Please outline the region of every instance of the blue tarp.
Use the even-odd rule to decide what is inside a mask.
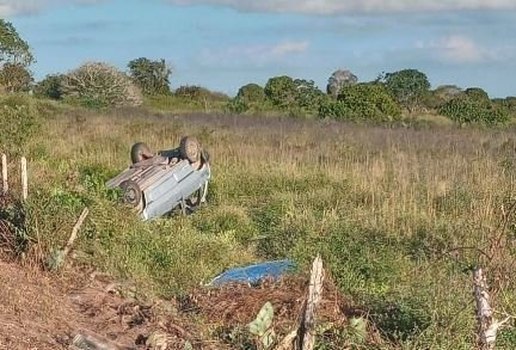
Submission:
[[[213,279],[209,285],[212,286],[220,286],[229,283],[248,283],[252,285],[259,284],[263,279],[268,278],[275,280],[287,273],[295,268],[295,264],[289,260],[281,260],[277,261],[271,261],[228,270]]]

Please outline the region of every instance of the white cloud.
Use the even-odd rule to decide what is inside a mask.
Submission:
[[[276,12],[292,12],[314,14],[328,14],[365,13],[402,12],[407,12],[463,10],[486,10],[491,9],[495,10],[516,9],[516,1],[512,0],[424,0],[164,0],[170,3],[182,5],[198,5],[202,4],[226,6],[245,11]]]
[[[271,45],[259,45],[235,46],[219,50],[207,49],[202,52],[203,61],[212,63],[214,62],[218,63],[225,62],[233,63],[242,61],[247,62],[251,62],[257,64],[263,64],[269,62],[273,62],[305,52],[309,47],[309,42],[305,41],[285,41]]]
[[[441,60],[445,62],[456,63],[478,63],[488,61],[496,60],[497,56],[495,50],[490,50],[480,45],[472,39],[468,37],[460,35],[452,35],[428,42],[417,42],[416,47],[420,49],[426,49],[437,56]]]
[[[59,5],[90,4],[94,4],[102,2],[104,0],[0,0],[0,17],[8,17],[18,15],[23,15],[36,13],[48,7]]]

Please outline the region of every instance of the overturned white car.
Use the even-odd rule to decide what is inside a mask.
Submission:
[[[160,151],[154,155],[145,143],[135,143],[131,150],[132,165],[116,177],[107,182],[106,187],[111,188],[122,188],[124,202],[134,207],[141,216],[144,221],[167,214],[177,207],[181,208],[183,213],[192,212],[201,204],[205,202],[211,173],[207,151],[203,150],[200,144],[195,138],[186,136],[182,138],[179,147],[169,150]]]

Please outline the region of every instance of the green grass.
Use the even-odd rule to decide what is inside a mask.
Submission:
[[[192,114],[174,117],[137,110],[128,110],[99,114],[76,110],[67,110],[43,119],[39,131],[24,149],[30,160],[30,235],[39,239],[39,246],[46,252],[64,245],[75,221],[85,205],[91,212],[77,245],[77,262],[94,266],[137,283],[141,291],[167,297],[182,293],[209,280],[226,268],[260,260],[291,257],[306,269],[315,255],[321,255],[340,289],[358,306],[367,310],[386,338],[402,349],[472,349],[475,322],[470,269],[478,264],[493,268],[474,247],[488,249],[501,218],[502,206],[514,198],[516,169],[515,134],[513,130],[458,129],[450,126],[419,128],[391,128],[287,119]],[[183,134],[197,135],[212,155],[213,180],[210,184],[209,205],[190,217],[164,218],[143,224],[117,201],[117,193],[105,189],[104,182],[129,165],[129,149],[134,142],[145,140],[154,150],[175,147]],[[501,263],[496,271],[510,271],[516,261],[512,220],[496,255]],[[504,287],[496,299],[496,309],[516,314],[515,279],[502,279],[496,286]],[[512,349],[516,345],[514,331],[508,330],[500,334],[499,349]]]

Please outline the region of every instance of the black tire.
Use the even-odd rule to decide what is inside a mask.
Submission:
[[[144,143],[143,142],[139,142],[139,143],[134,144],[131,149],[131,160],[133,164],[139,163],[140,162],[146,159],[152,158],[154,156],[152,152],[148,146]]]
[[[139,187],[134,181],[130,180],[126,180],[120,184],[120,187],[123,191],[123,202],[133,207],[138,207],[142,200],[142,193]]]
[[[191,163],[197,163],[201,159],[201,155],[202,151],[200,143],[198,142],[196,138],[186,136],[181,139],[180,144],[180,153],[182,158],[187,160]]]

